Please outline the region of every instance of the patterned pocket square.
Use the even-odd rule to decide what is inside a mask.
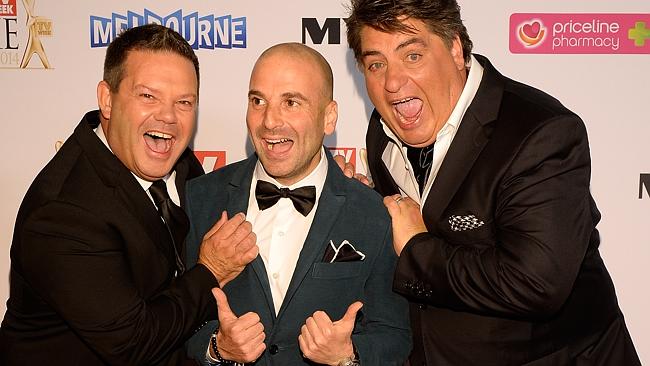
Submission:
[[[478,219],[473,215],[460,216],[458,215],[451,215],[448,220],[452,231],[463,231],[475,229],[485,224],[484,222]]]
[[[365,258],[365,254],[361,252],[356,250],[352,244],[351,244],[345,239],[337,248],[334,244],[332,240],[330,240],[330,244],[327,246],[323,261],[329,263],[340,262],[363,261]]]

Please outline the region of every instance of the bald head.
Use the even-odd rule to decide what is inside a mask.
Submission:
[[[288,57],[310,63],[317,69],[322,81],[320,85],[322,89],[321,91],[325,101],[328,102],[333,100],[333,74],[330,66],[327,60],[317,51],[307,46],[300,43],[282,43],[273,46],[265,50],[259,57],[256,63],[256,67],[261,62],[269,58],[278,56],[283,57]]]
[[[274,46],[264,51],[255,64],[250,79],[246,120],[250,137],[262,166],[268,174],[282,184],[289,186],[304,178],[318,166],[323,148],[323,139],[334,132],[338,116],[338,105],[333,99],[333,80],[331,68],[325,59],[315,50],[298,43],[286,43]]]

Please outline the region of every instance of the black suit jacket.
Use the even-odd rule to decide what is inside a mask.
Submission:
[[[98,111],[87,114],[61,149],[37,177],[29,189],[18,212],[11,250],[10,295],[0,334],[0,365],[122,365],[179,364],[183,354],[179,347],[200,323],[216,316],[216,304],[210,290],[217,282],[205,266],[199,266],[174,279],[175,262],[170,238],[152,202],[129,170],[109,151],[92,130],[99,124]],[[175,167],[179,192],[182,198],[185,179],[202,174],[202,168],[190,150],[186,150]]]
[[[421,211],[429,233],[418,234],[407,243],[398,262],[393,289],[409,298],[414,342],[411,365],[629,365],[638,365],[639,361],[619,310],[612,282],[599,254],[599,236],[595,226],[601,217],[589,192],[590,170],[589,148],[584,124],[580,118],[547,94],[502,76],[483,56],[475,55],[485,70],[478,91],[466,112]],[[369,167],[377,189],[383,195],[398,193],[398,188],[380,157],[390,140],[381,127],[378,113],[373,112],[367,135]],[[452,216],[466,217],[473,214],[483,225],[463,231],[451,228]]]

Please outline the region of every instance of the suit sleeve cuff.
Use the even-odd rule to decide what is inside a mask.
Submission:
[[[402,251],[398,261],[393,282],[394,291],[417,301],[438,305],[458,304],[460,301],[450,285],[447,270],[449,261],[454,251],[447,253],[448,249],[443,240],[427,232],[415,235],[409,240]]]

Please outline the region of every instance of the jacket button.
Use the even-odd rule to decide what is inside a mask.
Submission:
[[[269,347],[269,352],[273,355],[277,354],[279,351],[279,349],[277,345],[274,344]]]

